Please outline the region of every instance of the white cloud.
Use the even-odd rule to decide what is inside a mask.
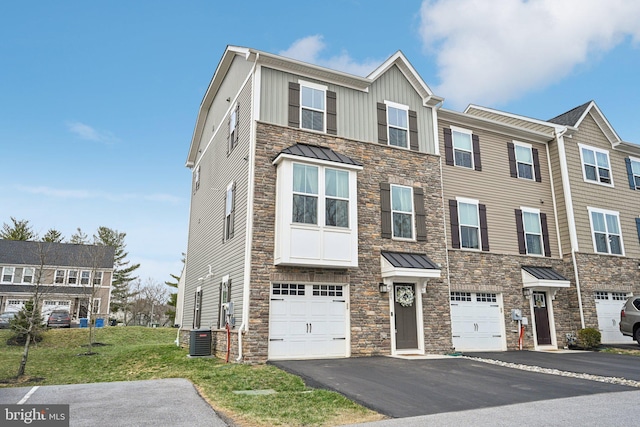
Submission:
[[[108,143],[115,142],[117,139],[109,132],[103,131],[99,131],[92,127],[86,124],[79,122],[68,122],[67,125],[68,130],[80,138],[86,140],[98,142],[103,142]]]
[[[424,0],[421,9],[420,32],[425,49],[436,55],[441,84],[433,89],[455,107],[461,107],[469,103],[493,104],[512,100],[534,89],[547,86],[567,76],[578,66],[605,53],[629,37],[635,42],[640,41],[640,2],[629,0],[492,0]]]
[[[94,191],[70,189],[60,189],[43,186],[18,186],[18,189],[23,192],[61,199],[102,199],[114,202],[121,202],[133,200],[143,200],[153,202],[176,204],[181,202],[183,198],[164,193],[138,194],[134,193],[111,193],[99,191]]]
[[[360,76],[365,76],[372,72],[383,61],[375,60],[366,60],[362,62],[355,61],[346,51],[342,51],[339,55],[327,58],[321,57],[321,53],[326,47],[322,35],[312,35],[295,41],[289,48],[278,53],[280,55],[305,62]]]

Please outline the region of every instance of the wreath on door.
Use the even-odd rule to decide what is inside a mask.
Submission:
[[[400,286],[396,288],[396,300],[400,305],[404,307],[408,307],[412,305],[414,301],[415,297],[413,287],[409,286]]]

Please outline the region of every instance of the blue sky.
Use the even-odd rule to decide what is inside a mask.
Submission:
[[[10,217],[29,220],[34,230],[42,234],[55,227],[68,239],[78,227],[91,236],[100,225],[125,232],[130,261],[143,264],[138,272],[142,280],[164,281],[181,270],[181,253],[186,251],[191,174],[184,166],[200,102],[227,44],[250,47],[364,75],[396,51],[401,49],[429,86],[445,100],[444,108],[462,110],[471,103],[545,120],[593,99],[623,140],[640,143],[637,101],[640,97],[640,2],[629,0],[491,0],[390,1],[356,0],[314,2],[274,1],[215,2],[211,1],[39,1],[1,2],[0,13],[0,223],[10,223]]]

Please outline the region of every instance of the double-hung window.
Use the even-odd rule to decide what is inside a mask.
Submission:
[[[104,272],[98,271],[96,272],[94,272],[93,284],[97,286],[98,286],[102,285],[103,273]]]
[[[224,231],[224,242],[232,238],[234,234],[234,230],[235,224],[234,225],[235,199],[235,183],[232,182],[227,186],[225,198],[225,208]]]
[[[5,283],[13,283],[13,280],[15,271],[15,267],[3,267],[2,272],[2,282]]]
[[[64,284],[65,278],[65,270],[56,270],[55,273],[54,283],[57,284]]]
[[[528,145],[520,144],[514,144],[515,155],[517,167],[517,174],[518,178],[528,179],[532,180],[535,179],[534,170],[534,164],[532,151],[532,147]]]
[[[543,237],[539,211],[531,210],[526,210],[522,209],[522,216],[525,238],[526,250],[526,254],[543,255]]]
[[[293,216],[292,220],[294,223],[317,224],[318,194],[318,167],[295,163],[293,166]]]
[[[31,267],[23,267],[22,283],[33,283],[35,272],[35,268]]]
[[[90,284],[90,271],[86,270],[82,270],[84,271],[81,271],[80,282],[81,285],[86,286]]]
[[[78,271],[76,270],[69,270],[68,273],[67,279],[67,283],[70,285],[77,285],[78,283]]]
[[[398,104],[387,102],[388,141],[389,145],[405,148],[409,148],[409,140],[408,133],[409,135],[408,120],[408,107]]]
[[[592,208],[588,208],[591,223],[592,235],[594,246],[594,250],[598,253],[614,254],[619,255],[624,255],[623,250],[623,245],[618,212]]]
[[[609,185],[613,184],[612,180],[610,164],[608,151],[586,146],[579,144],[580,151],[583,168],[583,176],[585,181]]]
[[[470,249],[480,249],[480,226],[478,208],[478,204],[474,202],[466,200],[458,200],[458,209],[460,233],[460,247]]]
[[[454,165],[474,169],[473,158],[473,153],[472,132],[453,127],[451,129],[453,147],[454,161]]]
[[[300,86],[301,128],[323,132],[325,131],[325,110],[326,87],[309,83],[301,83]]]
[[[413,192],[411,187],[407,187],[395,185],[391,185],[391,205],[393,238],[409,239],[413,239],[413,226],[414,222],[413,217],[414,213],[413,204]]]
[[[349,228],[349,172],[327,168],[325,171],[325,225],[330,226],[342,227]]]

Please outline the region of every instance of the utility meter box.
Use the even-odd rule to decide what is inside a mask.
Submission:
[[[521,309],[513,309],[512,308],[511,313],[512,320],[517,321],[523,320],[522,319],[522,313]]]

